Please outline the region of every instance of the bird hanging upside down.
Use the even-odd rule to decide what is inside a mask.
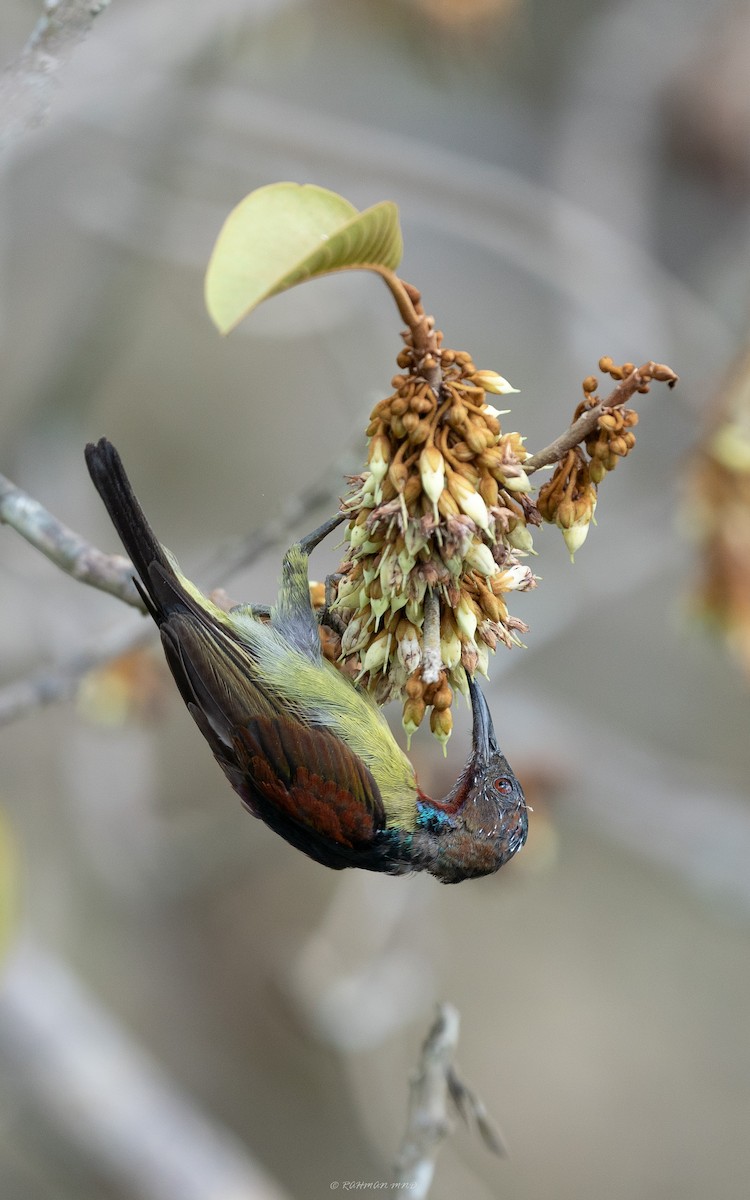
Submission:
[[[221,767],[248,810],[306,855],[331,868],[355,867],[395,874],[425,869],[447,884],[495,872],[521,848],[527,836],[527,811],[522,788],[498,746],[486,701],[478,685],[469,680],[473,719],[471,756],[450,793],[441,802],[430,799],[419,788],[414,770],[373,700],[322,656],[315,613],[310,601],[307,567],[309,553],[340,521],[335,518],[289,549],[284,559],[280,593],[269,620],[260,620],[250,605],[223,612],[187,580],[154,535],[133,492],[117,450],[105,439],[86,447],[87,467],[139,577],[135,582],[160,631],[167,662],[190,713]]]

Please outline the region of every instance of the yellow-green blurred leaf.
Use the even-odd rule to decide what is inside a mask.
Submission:
[[[345,269],[364,269],[375,266],[394,270],[400,261],[403,247],[396,204],[386,201],[360,212],[341,196],[320,187],[286,182],[265,186],[249,194],[230,213],[215,244],[206,273],[205,296],[209,314],[221,333],[228,333],[263,300],[315,276]]]
[[[750,429],[738,421],[727,420],[722,423],[711,439],[710,448],[714,457],[722,466],[731,471],[745,474],[750,472]]]

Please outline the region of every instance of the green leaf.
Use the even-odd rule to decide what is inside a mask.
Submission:
[[[229,214],[215,244],[206,273],[205,296],[208,313],[222,334],[228,333],[263,300],[308,279],[339,270],[377,268],[395,269],[401,258],[403,247],[396,204],[386,201],[360,212],[341,196],[320,187],[286,182],[265,186],[249,194]]]

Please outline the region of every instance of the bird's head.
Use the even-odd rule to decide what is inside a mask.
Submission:
[[[525,803],[521,786],[503,753],[499,749],[488,704],[478,684],[469,678],[468,682],[472,708],[472,750],[464,775],[470,774],[470,786],[489,785],[497,800],[507,799],[508,804],[514,806]]]
[[[472,749],[468,762],[449,794],[441,801],[435,802],[423,797],[419,805],[419,852],[425,868],[445,883],[455,883],[465,879],[494,873],[523,846],[528,832],[527,807],[521,785],[498,746],[487,703],[478,685],[469,680],[473,716]]]
[[[469,678],[469,689],[473,717],[471,753],[465,767],[449,795],[443,802],[444,807],[461,815],[462,824],[480,839],[496,840],[505,843],[501,861],[507,861],[524,843],[527,833],[527,808],[523,791],[520,783],[498,745],[487,701],[478,685]]]

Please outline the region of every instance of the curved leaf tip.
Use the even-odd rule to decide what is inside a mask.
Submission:
[[[205,299],[209,315],[221,333],[228,333],[263,300],[308,279],[343,269],[396,269],[404,251],[396,204],[386,201],[360,212],[340,195],[317,186],[285,182],[264,186],[250,193],[232,210],[222,227],[209,260],[205,282]]]

